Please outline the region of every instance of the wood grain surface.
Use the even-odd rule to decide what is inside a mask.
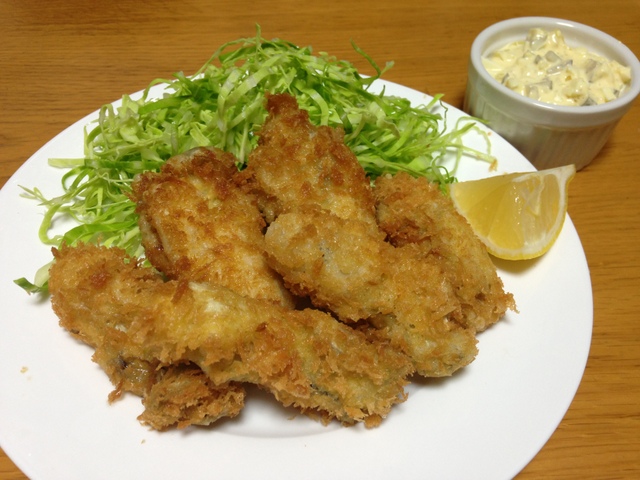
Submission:
[[[466,81],[467,60],[472,40],[482,29],[499,20],[526,15],[556,16],[588,24],[615,36],[638,55],[640,51],[640,0],[538,0],[534,2],[513,2],[509,0],[386,1],[364,0],[311,2],[291,1],[194,0],[178,1],[120,0],[112,3],[75,0],[0,0],[0,187],[34,152],[59,132],[102,105],[143,88],[155,77],[168,77],[177,70],[192,74],[225,41],[253,35],[259,23],[265,38],[278,37],[350,60],[366,74],[373,71],[351,48],[351,39],[379,63],[396,62],[384,78],[430,94],[443,93],[446,102],[461,108]],[[542,450],[518,476],[522,479],[555,478],[640,478],[640,196],[640,100],[617,126],[609,142],[591,165],[578,173],[570,188],[569,212],[583,243],[592,277],[594,300],[594,325],[591,351],[584,376],[576,396],[561,424]],[[0,480],[26,478],[4,453],[0,450]]]

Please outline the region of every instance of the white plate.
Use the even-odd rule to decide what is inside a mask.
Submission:
[[[83,127],[97,116],[93,113],[56,136],[24,164],[0,191],[0,404],[0,446],[31,479],[141,479],[145,478],[288,479],[366,478],[370,479],[479,478],[504,479],[513,477],[536,455],[560,422],[574,397],[585,367],[591,339],[593,309],[590,276],[580,240],[569,217],[555,246],[537,261],[497,264],[507,289],[515,295],[520,314],[509,313],[504,320],[479,336],[479,354],[474,363],[452,378],[410,385],[408,401],[396,407],[379,428],[323,426],[303,416],[294,417],[264,394],[253,392],[239,418],[220,422],[213,428],[197,428],[159,433],[142,426],[135,419],[142,410],[140,399],[130,395],[110,406],[106,398],[112,387],[104,373],[91,361],[92,349],[75,341],[60,328],[48,302],[25,294],[12,280],[31,275],[51,258],[49,249],[38,241],[37,232],[43,211],[35,202],[21,198],[19,185],[41,188],[47,196],[58,192],[61,172],[47,166],[48,157],[82,157]],[[465,158],[457,175],[462,180],[511,171],[534,170],[529,162],[497,134],[492,134],[492,151],[499,160],[497,172],[490,172],[486,163]],[[384,81],[388,93],[403,96],[418,104],[428,100],[427,95]],[[466,141],[484,150],[482,137],[470,134]],[[463,113],[451,107],[448,116],[450,126]]]

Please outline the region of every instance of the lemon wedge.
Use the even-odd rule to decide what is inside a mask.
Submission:
[[[574,164],[540,171],[515,173],[475,180],[455,183],[450,186],[450,195],[458,212],[465,217],[477,235],[486,245],[489,253],[499,258],[511,260],[521,260],[539,257],[549,250],[557,238],[562,228],[566,215],[568,199],[568,184],[575,175],[576,171]]]

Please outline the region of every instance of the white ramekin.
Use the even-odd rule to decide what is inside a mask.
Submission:
[[[515,146],[536,168],[542,169],[574,163],[578,170],[588,165],[603,147],[617,123],[629,109],[640,92],[640,63],[631,50],[611,36],[591,27],[568,20],[544,17],[522,17],[503,21],[490,26],[478,35],[472,44],[468,70],[468,81],[463,109],[471,115],[487,121],[489,127]],[[524,39],[531,28],[541,28],[547,30],[559,29],[563,34],[568,45],[585,47],[590,51],[630,67],[631,71],[631,87],[617,99],[604,104],[587,106],[558,106],[534,100],[519,94],[502,85],[489,74],[482,64],[482,57],[511,42]]]

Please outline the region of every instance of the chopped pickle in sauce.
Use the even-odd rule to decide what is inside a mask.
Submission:
[[[525,40],[510,43],[483,58],[483,65],[492,77],[515,92],[533,99],[552,104],[568,106],[580,106],[602,104],[618,98],[630,85],[631,75],[629,67],[591,52],[582,47],[571,47],[566,44],[562,32],[558,30],[551,31],[535,28],[530,30]]]

